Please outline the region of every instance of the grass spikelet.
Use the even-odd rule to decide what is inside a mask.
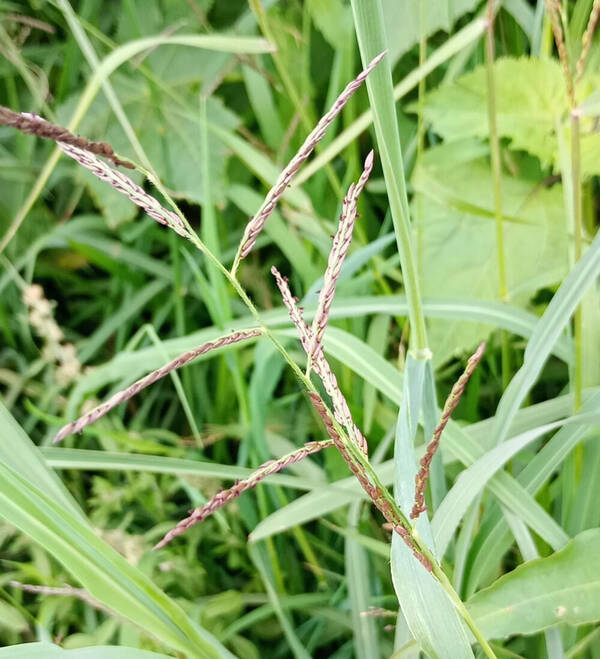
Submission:
[[[162,225],[167,226],[186,239],[191,238],[180,217],[174,212],[166,209],[152,196],[146,192],[128,177],[122,173],[113,169],[92,153],[75,146],[58,141],[58,146],[70,157],[87,169],[100,179],[108,183],[115,189],[126,196],[135,204],[142,209],[152,218]]]
[[[308,370],[312,366],[313,356],[321,343],[328,320],[331,306],[335,293],[336,285],[345,258],[351,242],[357,211],[358,199],[368,179],[373,167],[374,153],[372,149],[365,160],[364,169],[356,185],[351,184],[343,203],[337,231],[334,237],[333,244],[328,259],[328,263],[318,301],[317,309],[312,324],[312,332],[313,336],[308,351]]]
[[[365,455],[369,452],[367,442],[360,430],[353,421],[349,407],[345,398],[339,387],[336,377],[323,353],[322,346],[318,344],[313,355],[313,364],[314,370],[321,380],[326,391],[331,398],[333,403],[335,420],[347,430],[350,436]],[[305,351],[309,354],[310,346],[313,341],[313,334],[303,317],[296,299],[291,292],[286,278],[281,275],[274,265],[271,270],[275,278],[283,299],[284,304],[288,310],[291,320],[299,331],[300,339]]]
[[[408,529],[403,525],[403,521],[396,513],[388,500],[384,495],[378,484],[371,482],[361,464],[353,457],[351,452],[346,445],[343,438],[338,431],[321,397],[313,392],[308,392],[309,397],[315,409],[321,418],[330,437],[350,469],[357,479],[366,493],[382,514],[393,530],[398,533],[417,558],[429,572],[432,568],[431,564],[419,551]]]
[[[115,394],[109,399],[77,420],[62,427],[54,438],[54,443],[59,442],[67,436],[80,431],[103,416],[119,404],[128,400],[145,388],[177,369],[187,364],[199,356],[216,349],[250,338],[262,335],[262,329],[251,329],[237,332],[203,344],[196,348],[180,355],[164,366],[150,373],[127,388]]]
[[[572,107],[575,107],[573,78],[571,72],[561,19],[561,9],[558,0],[546,0],[546,5],[548,14],[552,28],[556,45],[558,51],[559,57],[564,73],[568,96]]]
[[[186,518],[182,520],[153,547],[154,551],[163,547],[176,537],[182,534],[192,526],[203,521],[217,510],[232,500],[238,497],[245,491],[254,487],[268,476],[273,474],[309,456],[333,445],[331,440],[309,442],[299,449],[276,460],[271,460],[262,464],[253,474],[246,479],[238,481],[231,487],[216,494],[204,505],[196,509]]]
[[[319,121],[316,126],[306,139],[296,154],[280,174],[275,184],[267,194],[262,204],[256,213],[250,220],[247,225],[232,267],[232,275],[236,272],[240,262],[250,253],[262,228],[296,173],[304,162],[310,155],[318,143],[324,136],[327,129],[354,93],[385,55],[386,50],[372,60],[369,64],[354,80],[350,82],[338,97],[329,110]]]
[[[18,113],[4,106],[0,106],[0,124],[12,127],[25,134],[29,134],[70,145],[106,158],[118,166],[122,166],[131,169],[135,168],[133,164],[118,157],[111,146],[107,143],[102,141],[91,141],[85,138],[73,134],[65,128],[54,124],[33,113]]]
[[[425,491],[432,460],[438,448],[441,436],[466,387],[467,383],[482,357],[486,346],[485,341],[479,345],[476,351],[469,359],[464,371],[452,388],[445,402],[438,425],[435,429],[431,440],[423,457],[420,462],[420,468],[415,478],[415,501],[410,515],[411,519],[415,519],[427,509],[425,502]]]
[[[576,66],[576,82],[582,77],[584,70],[586,61],[591,47],[592,41],[600,16],[600,0],[594,0],[587,26],[582,37],[582,48],[580,56]]]

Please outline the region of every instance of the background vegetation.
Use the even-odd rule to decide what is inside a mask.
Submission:
[[[295,1],[101,0],[0,2],[0,104],[44,117],[91,139],[106,140],[120,154],[154,171],[207,246],[230,268],[249,215],[340,91],[386,43],[397,109],[393,116],[384,68],[351,98],[266,225],[238,276],[269,326],[303,369],[306,360],[269,271],[274,264],[288,277],[309,318],[314,310],[344,192],[359,177],[366,152],[375,148],[375,169],[363,195],[351,250],[341,274],[324,347],[384,484],[414,477],[410,430],[420,459],[440,404],[480,340],[487,340],[486,352],[444,435],[428,493],[430,526],[446,573],[498,657],[600,657],[600,497],[598,423],[600,396],[600,244],[593,241],[598,221],[600,42],[587,28],[600,3],[584,0],[555,3],[509,0],[497,4],[493,31],[486,20],[489,4],[475,0]],[[452,610],[440,589],[432,593],[395,546],[390,560],[390,533],[336,451],[327,450],[279,473],[156,553],[150,549],[186,512],[265,461],[326,435],[322,424],[283,358],[265,338],[205,355],[55,448],[51,441],[61,425],[180,353],[232,330],[253,325],[246,308],[215,267],[188,243],[141,213],[130,201],[40,139],[0,126],[0,383],[2,387],[0,465],[0,641],[9,657],[85,657],[199,656],[375,658],[385,656],[473,656],[468,644],[447,644]],[[409,212],[417,291],[412,297],[398,221]],[[403,207],[404,177],[393,150],[398,126],[410,208]],[[222,50],[194,38],[215,33],[229,36]],[[421,337],[414,322],[416,298],[427,322]],[[551,16],[563,21],[563,42],[557,50]],[[92,654],[74,652],[85,646],[127,646]],[[433,369],[408,351],[431,349]],[[160,197],[138,170],[127,174]],[[386,34],[377,33],[376,8],[380,6]],[[576,65],[589,43],[583,72]]]

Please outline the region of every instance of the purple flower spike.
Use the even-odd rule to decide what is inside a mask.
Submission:
[[[163,547],[176,537],[182,534],[192,526],[203,521],[217,510],[233,499],[237,498],[245,491],[254,487],[265,478],[303,459],[308,456],[333,445],[332,440],[309,442],[299,449],[277,460],[271,460],[263,464],[247,479],[237,481],[231,488],[219,492],[209,501],[204,505],[196,509],[186,518],[182,520],[157,543],[153,549],[159,549]]]
[[[339,277],[343,263],[351,242],[355,220],[357,216],[357,205],[359,196],[367,181],[372,170],[374,158],[374,153],[372,149],[365,160],[363,173],[356,184],[351,184],[342,206],[342,211],[330,254],[322,288],[319,294],[317,309],[312,324],[312,330],[313,338],[308,351],[308,359],[309,369],[312,365],[313,356],[317,351],[322,342],[336,288],[336,283]]]
[[[126,389],[115,394],[109,399],[93,410],[73,422],[62,427],[54,439],[55,444],[70,434],[80,432],[84,428],[103,416],[119,404],[131,398],[141,390],[149,386],[174,370],[187,364],[197,357],[210,351],[219,348],[250,338],[260,336],[263,331],[259,329],[252,329],[234,333],[204,344],[192,350],[182,354],[161,368],[152,372],[134,383]]]
[[[355,92],[375,67],[383,58],[388,51],[384,51],[372,60],[369,64],[353,81],[349,83],[336,100],[330,109],[319,121],[317,125],[305,140],[300,149],[281,173],[275,184],[268,193],[258,211],[250,220],[247,225],[232,268],[232,274],[236,271],[240,261],[244,259],[251,251],[262,228],[296,173],[315,148],[317,144],[324,136],[329,126]]]

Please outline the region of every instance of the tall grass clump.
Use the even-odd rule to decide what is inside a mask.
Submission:
[[[600,48],[595,41],[599,2],[472,3],[435,10],[407,2],[251,3],[230,23],[237,9],[189,3],[189,11],[151,2],[143,19],[136,2],[123,3],[123,13],[83,3],[78,16],[67,0],[59,0],[43,15],[65,27],[69,68],[82,52],[93,74],[78,99],[66,93],[79,69],[49,75],[56,88],[56,117],[40,88],[45,72],[27,62],[29,29],[52,33],[53,23],[11,12],[0,45],[13,70],[0,97],[0,123],[19,157],[48,156],[38,168],[19,174],[5,204],[12,211],[0,244],[5,301],[0,303],[3,444],[0,448],[0,536],[7,568],[0,603],[6,615],[5,656],[85,656],[154,657],[466,657],[594,657],[600,619],[600,517],[597,513],[600,407],[598,182],[600,155],[597,127]],[[119,46],[93,22],[117,19]],[[161,15],[173,25],[151,37],[143,26]],[[316,88],[327,85],[324,110],[312,100]],[[314,70],[316,54],[326,54],[331,71]],[[18,111],[23,96],[39,101],[28,112]],[[180,34],[189,21],[204,34]],[[414,102],[396,103],[417,86]],[[38,198],[47,184],[56,200]],[[228,27],[214,34],[210,19]]]

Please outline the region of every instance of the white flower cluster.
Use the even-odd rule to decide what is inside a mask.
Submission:
[[[81,371],[81,364],[77,357],[75,346],[71,343],[63,343],[64,335],[61,329],[57,324],[53,315],[53,304],[45,298],[43,288],[37,284],[32,284],[23,290],[23,301],[28,310],[28,317],[30,325],[43,340],[42,357],[49,363],[56,364],[55,378],[60,387],[65,387],[75,380]]]

